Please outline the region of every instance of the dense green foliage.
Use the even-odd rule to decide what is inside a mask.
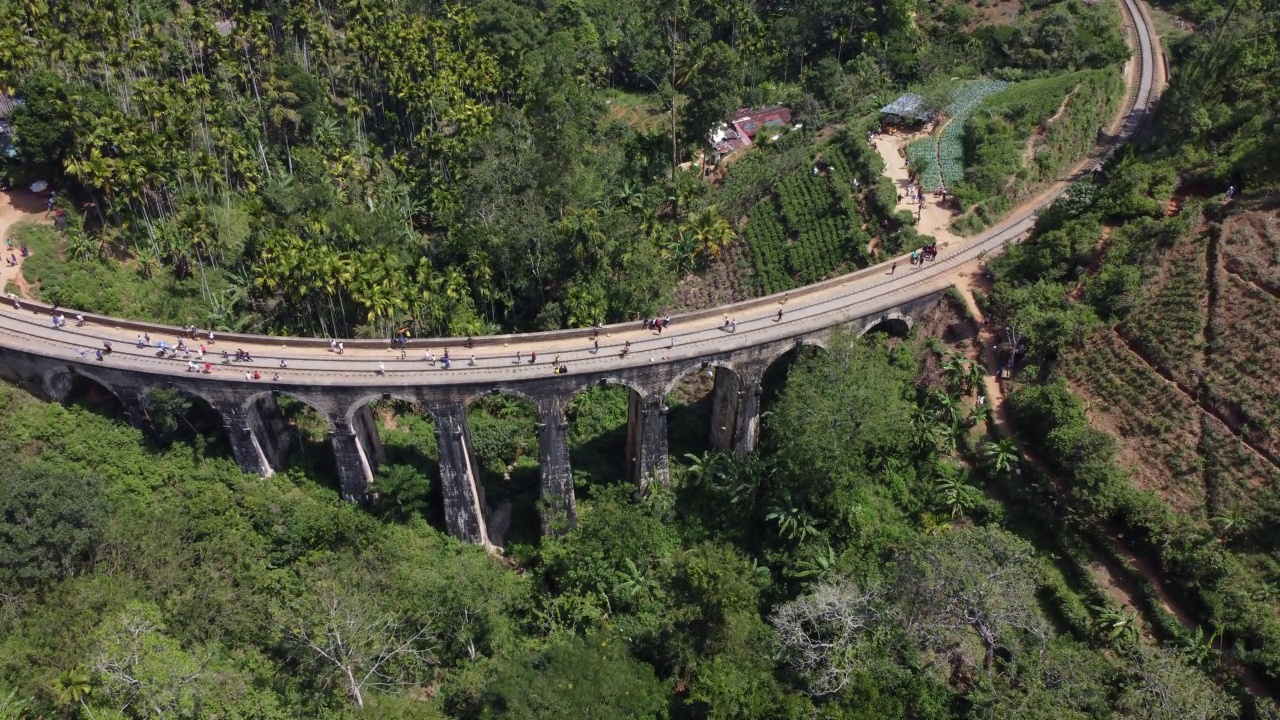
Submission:
[[[673,487],[640,502],[607,475],[584,478],[578,529],[560,538],[523,537],[509,549],[522,572],[432,530],[434,431],[410,405],[378,403],[390,465],[380,472],[377,503],[367,511],[347,504],[300,468],[268,479],[241,475],[215,442],[202,449],[198,407],[179,396],[159,392],[147,412],[168,435],[150,440],[81,406],[43,405],[6,386],[0,399],[0,450],[28,459],[6,484],[5,508],[31,518],[19,532],[2,535],[0,570],[23,577],[0,608],[0,695],[42,717],[350,717],[360,708],[379,717],[805,718],[810,717],[998,717],[1033,693],[1044,710],[1128,718],[1121,709],[1155,686],[1176,710],[1207,700],[1220,718],[1232,704],[1201,675],[1146,649],[1120,644],[1142,664],[1167,664],[1141,674],[1097,651],[1113,642],[1087,632],[1054,638],[1057,608],[1084,608],[1085,600],[1031,544],[1013,534],[998,503],[983,499],[976,475],[1007,476],[1011,467],[1005,450],[984,451],[971,467],[956,453],[976,421],[957,411],[972,391],[972,369],[954,356],[942,356],[946,388],[919,387],[918,363],[939,360],[920,343],[836,337],[827,352],[797,358],[768,417],[768,445],[758,456],[692,455],[677,467]],[[536,454],[536,439],[521,401],[491,396],[472,406],[472,436],[490,484],[536,487],[537,481],[506,469]],[[594,388],[576,400],[570,417],[575,458],[611,441],[625,412],[625,394]],[[1046,680],[1059,662],[1089,667],[1068,691]],[[299,441],[314,454],[308,421],[285,407]],[[1053,583],[1055,602],[1042,605],[1040,587]]]
[[[1279,564],[1271,540],[1276,509],[1272,488],[1280,475],[1273,463],[1249,448],[1271,442],[1269,433],[1247,415],[1222,412],[1233,400],[1267,393],[1268,373],[1248,371],[1265,336],[1247,319],[1274,300],[1242,289],[1223,271],[1220,228],[1234,213],[1256,211],[1254,202],[1223,206],[1221,193],[1230,183],[1263,197],[1275,192],[1274,179],[1264,171],[1276,158],[1269,134],[1244,128],[1275,122],[1275,33],[1280,17],[1275,8],[1230,5],[1225,9],[1187,6],[1189,15],[1215,25],[1213,31],[1189,37],[1174,47],[1174,57],[1187,68],[1176,73],[1144,153],[1122,152],[1107,166],[1099,183],[1082,183],[1040,217],[1032,237],[991,264],[999,279],[989,300],[1001,325],[1014,327],[1026,351],[1021,376],[1030,383],[1011,396],[1011,409],[1019,431],[1059,481],[1032,475],[1044,495],[1061,497],[1067,516],[1091,542],[1107,548],[1114,533],[1156,570],[1172,597],[1200,628],[1220,628],[1227,648],[1266,683],[1280,682],[1280,624],[1271,594]],[[1220,84],[1247,56],[1255,73],[1250,97]],[[1084,392],[1120,424],[1117,437],[1093,426],[1088,406],[1071,388]],[[1194,645],[1190,632],[1175,622],[1163,625],[1162,633]],[[1217,196],[1206,200],[1174,196],[1179,184],[1185,193]],[[1233,407],[1263,409],[1265,404],[1241,402]],[[1175,118],[1198,118],[1201,124],[1179,124]],[[1138,461],[1122,462],[1122,451]]]
[[[1274,189],[1277,9],[1267,5],[1195,3],[1180,9],[1205,28],[1172,49],[1178,68],[1147,148],[1122,154],[1040,216],[1033,236],[990,264],[996,283],[984,306],[1023,343],[1009,414],[1034,463],[1010,440],[982,435],[992,420],[968,343],[835,334],[825,350],[799,349],[769,373],[761,451],[745,457],[702,452],[706,404],[672,397],[673,483],[640,500],[623,482],[627,389],[595,387],[574,397],[567,416],[580,516],[575,531],[539,538],[537,417],[525,401],[498,395],[475,400],[467,415],[488,503],[506,514],[503,558],[442,535],[435,429],[419,408],[387,400],[374,405],[387,453],[368,508],[339,501],[324,426],[304,405],[282,401],[294,467],[269,479],[241,475],[202,403],[161,388],[147,397],[147,436],[78,402],[55,406],[0,386],[0,521],[0,718],[378,718],[1097,719],[1267,717],[1235,678],[1237,660],[1265,683],[1280,684],[1275,495],[1249,484],[1276,474],[1230,427],[1208,417],[1187,444],[1170,419],[1198,407],[1168,383],[1202,381],[1207,402],[1240,399],[1249,432],[1268,420],[1266,407],[1211,368],[1178,368],[1225,336],[1193,299],[1217,281],[1193,279],[1217,249],[1225,210],[1192,202],[1166,217],[1174,190],[1236,184],[1257,198]],[[914,240],[879,158],[862,140],[870,110],[904,86],[985,75],[1012,83],[967,118],[963,151],[974,204],[1002,196],[1003,182],[1044,180],[1074,153],[1114,92],[1120,26],[1107,5],[1034,3],[1015,25],[969,29],[973,10],[955,3],[568,3],[191,5],[134,3],[1,3],[12,22],[0,30],[1,78],[28,102],[13,115],[26,176],[62,179],[71,226],[61,237],[38,227],[19,231],[37,252],[24,269],[59,304],[267,331],[380,334],[410,318],[419,334],[562,326],[650,311],[667,302],[676,277],[716,262],[742,231],[761,292],[775,292],[865,263],[873,238],[887,252]],[[1203,479],[1207,501],[1189,511],[1135,485],[1114,436],[1090,424],[1090,409],[1071,389],[1088,375],[1168,459],[1168,470]],[[727,110],[785,100],[808,128],[747,152],[712,185],[678,169]],[[1134,582],[1137,609],[1124,608],[1093,572],[1099,562],[1124,570],[1131,550],[1168,582]],[[1040,128],[1048,159],[1023,166],[1012,159]],[[1228,366],[1241,379],[1266,357],[1260,350]],[[607,98],[650,115],[633,124]],[[1167,591],[1193,627],[1164,608]],[[830,121],[846,125],[827,136],[809,132]],[[81,216],[68,196],[95,203]],[[1135,361],[1130,340],[1156,362]]]
[[[992,224],[1041,182],[1058,180],[1058,173],[1084,157],[1095,144],[1102,126],[1113,117],[1125,92],[1120,74],[1110,69],[1065,74],[1016,83],[984,99],[966,124],[963,142],[963,179],[949,184],[960,208],[972,214],[956,224],[970,232]]]

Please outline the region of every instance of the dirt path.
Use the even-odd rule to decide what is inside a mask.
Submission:
[[[26,190],[13,190],[0,193],[0,238],[9,239],[10,228],[21,222],[48,222],[45,211],[45,202],[43,198]],[[21,289],[20,294],[25,297],[28,293],[21,272],[21,266],[23,259],[15,246],[12,253],[17,258],[18,264],[10,267],[7,261],[10,251],[4,251],[5,262],[0,264],[0,290],[8,286],[10,280]]]
[[[909,144],[928,135],[922,132],[905,134],[884,134],[875,136],[876,149],[885,162],[884,175],[892,180],[900,195],[896,210],[916,213],[920,207],[908,200],[907,188],[910,184],[905,148]],[[944,249],[952,242],[959,243],[965,240],[948,229],[954,217],[952,211],[942,206],[938,198],[926,192],[926,203],[915,228],[921,233],[933,236]]]

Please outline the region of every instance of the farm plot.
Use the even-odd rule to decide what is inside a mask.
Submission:
[[[1211,516],[1236,517],[1248,524],[1270,521],[1280,513],[1280,470],[1246,446],[1219,421],[1208,413],[1201,412],[1202,427],[1200,451],[1203,461],[1207,500],[1206,511]]]
[[[1280,301],[1232,275],[1219,273],[1219,295],[1210,324],[1211,340],[1205,366],[1205,388],[1209,400],[1234,428],[1250,440],[1276,454],[1280,454],[1280,366],[1280,335],[1275,327],[1280,314]]]
[[[916,170],[919,183],[925,191],[934,192],[940,189],[942,185],[942,179],[937,161],[937,137],[928,137],[909,144],[905,149],[910,166]]]
[[[1274,295],[1280,295],[1280,211],[1245,211],[1232,214],[1223,224],[1222,235],[1221,256],[1227,270],[1253,282]]]
[[[938,140],[939,168],[943,182],[948,187],[952,187],[963,181],[965,173],[963,140],[968,119],[978,108],[984,99],[1007,88],[1010,83],[994,80],[981,80],[967,84],[957,92],[947,111],[950,119]]]
[[[1121,331],[1147,358],[1188,388],[1196,383],[1195,374],[1203,368],[1204,332],[1207,311],[1208,289],[1204,248],[1194,238],[1180,242],[1169,254],[1160,277],[1146,289],[1140,306],[1135,308],[1121,327]]]
[[[772,199],[767,198],[756,205],[745,228],[745,237],[751,249],[755,272],[760,292],[765,295],[781,292],[796,286],[785,270],[787,259],[787,240],[785,230],[779,218]]]
[[[1199,409],[1192,401],[1172,387],[1130,351],[1119,336],[1108,329],[1098,332],[1080,349],[1070,355],[1064,364],[1066,375],[1076,389],[1089,399],[1094,422],[1123,440],[1121,458],[1139,486],[1156,492],[1173,507],[1182,512],[1198,512],[1206,502],[1204,482],[1196,450],[1200,442]]]

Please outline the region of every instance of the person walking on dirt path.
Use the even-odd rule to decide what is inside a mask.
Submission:
[[[343,355],[345,350],[344,343],[340,340],[337,345],[337,354]]]
[[[537,355],[536,351],[531,351],[531,355],[530,357],[529,364],[532,365],[536,364],[536,359]]]
[[[780,309],[777,312],[776,319],[775,317],[775,322],[779,322],[782,320],[783,316],[783,311],[784,310]]]
[[[888,274],[893,275],[896,270],[896,261],[892,263],[890,273]]]
[[[599,343],[597,338],[593,338],[593,351],[592,349],[593,354],[598,354],[599,350]]]
[[[381,375],[385,375],[385,362],[379,361],[377,365],[377,374]]]
[[[522,355],[521,351],[518,350],[516,354],[515,364],[520,364],[522,361]]]

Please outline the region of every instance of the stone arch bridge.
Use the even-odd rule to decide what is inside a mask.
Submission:
[[[601,332],[599,352],[577,336],[574,349],[559,353],[570,372],[553,375],[549,358],[530,364],[524,351],[517,365],[513,352],[493,353],[491,340],[450,345],[457,358],[449,371],[420,359],[428,344],[408,345],[418,359],[403,359],[385,343],[348,342],[341,357],[325,348],[320,360],[302,352],[255,355],[253,363],[223,364],[218,354],[215,372],[186,372],[187,360],[156,357],[159,336],[176,342],[175,329],[117,321],[106,331],[107,318],[93,318],[83,328],[54,329],[48,319],[54,308],[27,303],[0,313],[0,374],[52,400],[66,400],[77,382],[88,381],[112,395],[138,427],[147,429],[146,396],[153,388],[176,390],[204,401],[220,418],[240,469],[267,476],[285,467],[290,449],[277,401],[281,396],[306,404],[325,418],[344,499],[363,501],[385,455],[369,403],[378,400],[402,400],[423,409],[435,423],[439,450],[439,476],[447,529],[454,537],[490,545],[485,499],[467,420],[467,407],[481,396],[498,393],[522,397],[537,409],[541,476],[539,505],[544,533],[565,529],[576,524],[576,506],[568,445],[566,412],[573,396],[593,386],[614,385],[628,388],[626,468],[639,490],[668,480],[667,397],[681,380],[706,371],[714,376],[710,438],[714,448],[749,454],[758,440],[762,385],[767,368],[802,345],[823,346],[838,326],[860,335],[878,327],[901,335],[941,299],[944,289],[931,289],[919,296],[833,323],[800,323],[789,329],[772,308],[799,311],[801,306],[770,301],[773,317],[763,319],[779,332],[753,338],[745,316],[732,333],[721,325],[700,332],[713,334],[711,341],[696,340],[694,332],[657,334],[642,330],[625,358],[618,349],[634,331],[613,326]],[[25,324],[28,342],[34,334],[65,343],[75,358],[56,359],[13,342],[13,321]],[[128,345],[98,361],[92,353],[81,359],[76,351],[97,347],[102,336]],[[314,384],[297,375],[323,362],[339,364]],[[131,328],[152,335],[152,345],[141,347],[120,332]],[[237,349],[251,344],[244,337],[215,338],[215,347],[234,342]],[[501,372],[484,376],[478,368],[497,363]],[[256,367],[263,379],[244,379],[245,368]],[[477,365],[468,365],[472,350],[476,350]],[[436,355],[446,346],[433,340]],[[375,361],[391,366],[378,373]]]
[[[487,545],[490,537],[465,413],[469,401],[495,391],[525,397],[537,407],[539,419],[544,529],[573,525],[575,511],[564,415],[572,395],[598,383],[630,387],[627,458],[630,476],[639,484],[667,481],[666,394],[679,379],[697,371],[711,371],[715,378],[711,439],[720,449],[750,452],[758,436],[761,379],[771,363],[799,344],[822,344],[835,328],[845,326],[862,333],[883,322],[905,327],[935,303],[963,269],[974,270],[984,255],[998,253],[1032,228],[1036,211],[1052,202],[1068,185],[1065,179],[1020,209],[1014,216],[977,236],[942,245],[939,259],[922,266],[910,266],[905,257],[783,294],[681,315],[660,335],[642,328],[640,322],[589,329],[478,338],[416,341],[402,354],[384,341],[346,341],[342,353],[331,351],[329,339],[223,335],[206,342],[211,371],[192,372],[187,359],[163,357],[155,343],[177,341],[177,328],[86,314],[84,325],[53,326],[50,316],[73,312],[15,300],[0,306],[0,375],[61,401],[80,377],[99,384],[115,396],[138,424],[145,421],[142,409],[149,389],[169,387],[204,399],[221,417],[238,463],[245,471],[267,475],[277,470],[286,454],[276,398],[290,396],[318,410],[327,421],[344,498],[362,499],[383,453],[368,405],[373,398],[402,399],[422,406],[435,420],[440,443],[440,471],[447,528],[455,536]],[[1120,0],[1134,53],[1126,73],[1130,94],[1114,135],[1100,135],[1099,144],[1080,172],[1095,169],[1114,149],[1141,128],[1160,89],[1164,72],[1150,20],[1139,0]],[[221,362],[221,351],[248,350],[251,362]],[[451,368],[426,360],[425,352],[441,355],[450,350]],[[109,342],[115,349],[98,360],[93,352]],[[551,374],[555,359],[567,368],[567,374]]]

